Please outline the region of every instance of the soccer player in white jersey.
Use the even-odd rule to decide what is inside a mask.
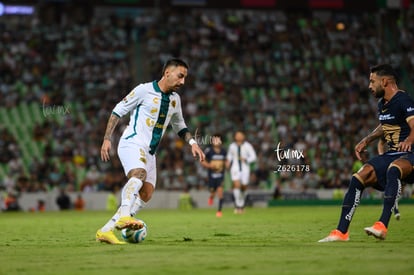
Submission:
[[[229,146],[227,157],[228,162],[230,165],[230,172],[231,178],[233,185],[233,192],[235,208],[235,213],[238,214],[243,213],[244,208],[245,204],[245,192],[247,188],[249,182],[250,174],[250,165],[255,162],[257,158],[256,153],[253,147],[249,142],[245,141],[245,136],[243,132],[237,131],[234,136],[234,141]]]
[[[141,84],[137,86],[122,100],[115,106],[108,121],[101,150],[101,160],[106,161],[110,160],[111,138],[113,132],[121,117],[130,113],[130,120],[120,139],[118,147],[118,154],[128,180],[121,191],[121,205],[113,217],[101,228],[96,232],[96,240],[112,244],[125,244],[114,235],[114,228],[119,230],[125,228],[137,229],[143,226],[140,222],[133,218],[138,211],[150,200],[156,185],[156,150],[168,125],[171,124],[173,130],[190,145],[193,156],[198,158],[200,162],[204,161],[205,155],[187,128],[182,112],[180,96],[175,92],[184,85],[188,70],[188,66],[183,60],[176,58],[171,58],[164,64],[161,80]]]

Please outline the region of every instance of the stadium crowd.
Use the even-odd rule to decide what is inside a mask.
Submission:
[[[1,149],[0,161],[8,167],[8,174],[1,180],[4,188],[21,192],[43,192],[55,188],[86,192],[112,190],[124,182],[124,173],[114,150],[111,163],[103,163],[98,157],[107,119],[114,105],[136,85],[138,66],[151,79],[158,79],[160,68],[168,56],[183,57],[190,64],[189,77],[182,94],[184,116],[193,132],[197,129],[197,141],[207,147],[210,136],[218,132],[224,135],[228,145],[235,130],[243,130],[259,156],[252,178],[252,187],[303,190],[310,188],[346,188],[352,170],[356,165],[353,150],[355,144],[376,126],[376,102],[366,88],[369,65],[386,62],[401,66],[403,76],[414,75],[414,54],[410,51],[414,42],[414,19],[412,10],[406,14],[406,24],[399,24],[397,33],[383,25],[383,33],[378,32],[378,15],[373,13],[366,14],[322,13],[317,17],[307,13],[287,13],[280,11],[166,10],[159,13],[143,13],[133,21],[128,18],[92,18],[88,24],[65,23],[52,25],[43,23],[34,17],[11,16],[0,18],[0,100],[2,107],[15,108],[22,102],[37,102],[41,106],[66,106],[69,112],[61,115],[59,122],[45,117],[44,121],[33,126],[33,131],[29,134],[35,141],[43,144],[42,157],[33,159],[26,172],[19,158],[19,139],[10,135],[9,129],[1,128]],[[189,148],[170,130],[163,140],[158,152],[159,168],[157,188],[180,189],[203,186],[206,173],[189,155],[182,152]],[[285,149],[304,151],[304,157],[285,159],[279,163],[275,151],[278,145]],[[279,164],[298,164],[308,166],[310,171],[280,172],[274,173]],[[136,44],[140,45],[142,53],[132,52]],[[122,125],[115,130],[118,138],[123,130]],[[135,64],[136,54],[141,55],[140,64]],[[395,42],[392,47],[385,44],[390,38]],[[80,177],[76,176],[78,168],[85,172]],[[370,154],[375,154],[375,148],[370,148]]]

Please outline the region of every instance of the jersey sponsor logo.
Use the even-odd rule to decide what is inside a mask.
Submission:
[[[145,164],[147,163],[146,161],[146,157],[145,152],[141,147],[140,150],[140,156],[139,160]]]
[[[131,91],[127,96],[123,98],[123,102],[126,103],[128,103],[129,99],[133,98],[135,94],[135,91]]]
[[[162,129],[163,127],[164,126],[160,123],[156,123],[155,126],[155,128],[159,128]]]
[[[414,111],[414,107],[408,107],[407,110],[407,112],[413,112]]]
[[[391,120],[395,119],[395,116],[393,116],[390,114],[386,114],[384,115],[379,115],[379,120],[382,121]]]
[[[156,114],[158,112],[158,108],[152,108],[150,111],[151,114]]]
[[[345,217],[346,220],[351,221],[356,209],[360,202],[361,190],[357,189],[356,190],[355,197],[353,205],[349,212]]]

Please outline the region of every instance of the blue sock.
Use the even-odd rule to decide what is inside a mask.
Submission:
[[[401,184],[400,180],[401,174],[399,169],[395,166],[391,166],[387,172],[387,183],[384,191],[384,195],[383,210],[381,216],[379,220],[388,228],[389,221],[395,206],[398,195],[401,193]]]
[[[362,193],[365,187],[362,184],[355,176],[352,176],[347,193],[346,194],[343,201],[341,214],[337,229],[343,233],[347,233],[351,221],[356,209],[359,204]]]
[[[219,199],[218,207],[218,211],[222,211],[223,199]]]

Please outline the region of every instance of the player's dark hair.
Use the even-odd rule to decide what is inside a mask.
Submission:
[[[162,70],[162,75],[164,75],[166,69],[170,66],[181,66],[187,68],[185,69],[189,69],[189,67],[187,63],[183,60],[179,58],[170,58],[172,59],[168,59],[165,63]]]
[[[222,139],[222,135],[220,133],[216,133],[211,136],[213,137],[217,137],[221,139]]]
[[[399,77],[395,69],[389,64],[378,64],[380,65],[372,66],[369,72],[374,73],[379,76],[389,76],[393,78],[397,83],[399,79]]]

